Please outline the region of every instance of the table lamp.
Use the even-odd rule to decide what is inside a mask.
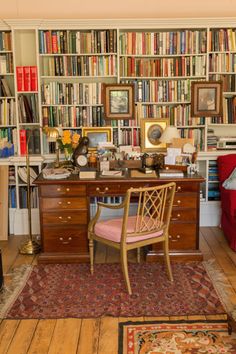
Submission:
[[[169,146],[171,145],[173,139],[176,138],[180,138],[180,135],[178,129],[174,126],[167,126],[163,132],[159,140],[162,143],[166,143],[168,147]]]
[[[57,139],[59,138],[60,134],[59,129],[52,127],[44,126],[43,128],[43,132],[47,137],[48,142],[55,142],[56,144],[56,159],[54,163],[54,167],[56,168],[60,167],[59,160],[60,160],[59,153],[59,148],[57,144]]]

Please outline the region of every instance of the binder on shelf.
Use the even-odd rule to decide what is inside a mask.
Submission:
[[[31,91],[31,83],[30,70],[30,66],[25,66],[23,67],[24,83],[24,91]]]
[[[37,70],[37,66],[30,66],[30,73],[31,87],[31,91],[38,91],[38,81]]]
[[[16,69],[16,75],[17,85],[17,89],[19,92],[24,91],[24,71],[23,66],[17,66]]]
[[[21,155],[26,155],[27,151],[27,137],[26,130],[24,129],[20,129],[20,151]]]

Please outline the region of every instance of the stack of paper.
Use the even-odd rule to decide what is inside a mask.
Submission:
[[[62,179],[66,178],[70,176],[71,172],[64,168],[58,169],[48,168],[50,169],[45,169],[42,171],[44,179]]]

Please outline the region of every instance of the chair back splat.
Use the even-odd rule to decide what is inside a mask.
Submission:
[[[117,205],[102,203],[98,203],[98,209],[96,214],[89,224],[88,231],[90,254],[91,274],[94,270],[94,258],[93,241],[95,240],[106,244],[115,248],[120,249],[121,259],[121,263],[124,276],[129,294],[132,294],[128,273],[127,252],[132,249],[138,249],[141,247],[160,242],[163,243],[164,254],[168,272],[169,279],[173,280],[169,256],[169,226],[176,186],[175,182],[171,182],[160,186],[139,188],[131,188],[127,190],[125,198],[121,204]],[[115,210],[123,208],[123,217],[114,217],[108,220],[99,220],[102,208],[106,208]],[[136,201],[137,207],[135,216],[131,211],[133,205],[132,201]]]

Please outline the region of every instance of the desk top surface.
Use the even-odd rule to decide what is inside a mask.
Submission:
[[[99,172],[97,173],[97,177],[94,179],[80,179],[78,174],[72,174],[68,177],[63,179],[45,179],[41,172],[34,182],[34,184],[40,185],[61,184],[104,184],[111,183],[115,184],[117,183],[122,184],[135,182],[134,183],[140,182],[141,183],[147,183],[147,182],[152,184],[156,182],[158,183],[166,183],[171,181],[178,182],[186,182],[201,183],[205,181],[205,180],[202,176],[198,174],[188,175],[187,174],[182,177],[169,177],[161,178],[157,176],[155,177],[150,177],[147,173],[142,177],[130,177],[130,170],[125,172],[124,177],[99,177]]]

